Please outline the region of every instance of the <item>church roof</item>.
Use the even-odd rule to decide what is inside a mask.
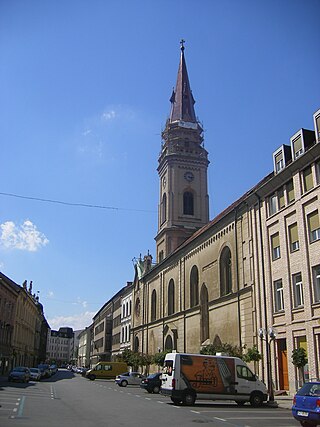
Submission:
[[[172,104],[170,118],[170,122],[179,121],[189,122],[193,123],[197,123],[194,107],[195,100],[194,100],[190,86],[187,70],[184,54],[184,40],[181,40],[181,53],[177,79],[176,86],[172,93],[170,100],[171,104]]]

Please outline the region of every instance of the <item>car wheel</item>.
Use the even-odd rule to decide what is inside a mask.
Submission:
[[[244,401],[236,401],[236,404],[239,406],[244,406],[246,402]]]
[[[186,392],[183,399],[183,403],[188,406],[190,406],[194,405],[196,398],[195,400],[195,396],[194,393],[190,392]]]
[[[147,392],[151,394],[152,392],[152,390],[151,389],[147,389]]]
[[[171,401],[176,405],[177,405],[181,404],[182,400],[177,398],[171,397]]]
[[[126,387],[128,384],[129,383],[125,380],[122,380],[120,385],[123,387]]]
[[[96,376],[95,378],[95,375],[92,374],[87,377],[92,381],[95,380]]]
[[[153,393],[158,394],[160,391],[160,387],[156,385],[156,386],[153,387]]]
[[[262,406],[263,401],[263,397],[261,393],[253,393],[250,397],[250,402],[251,406],[255,407],[259,407]]]

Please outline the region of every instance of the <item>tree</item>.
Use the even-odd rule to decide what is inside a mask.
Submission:
[[[294,366],[298,368],[299,375],[302,379],[303,383],[305,382],[304,371],[304,366],[308,363],[307,354],[305,349],[301,347],[294,349],[292,353],[292,362]]]
[[[243,356],[243,350],[241,347],[232,345],[227,343],[223,343],[219,344],[210,344],[201,348],[200,352],[201,354],[214,355],[217,353],[223,353],[233,357],[237,357],[242,358]]]
[[[245,354],[243,354],[242,359],[247,363],[252,361],[255,362],[259,362],[262,358],[262,357],[256,345],[253,345],[253,347],[247,349],[247,353]]]
[[[157,352],[153,357],[153,363],[157,365],[159,366],[157,367],[163,366],[164,364],[165,357],[168,352],[168,351]]]

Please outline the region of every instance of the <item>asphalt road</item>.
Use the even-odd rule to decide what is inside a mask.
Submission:
[[[291,411],[281,408],[271,408],[267,407],[255,408],[246,405],[240,408],[234,402],[224,403],[197,401],[193,407],[173,405],[170,399],[158,394],[149,394],[139,387],[129,386],[125,388],[120,387],[112,381],[102,380],[90,381],[78,375],[65,370],[61,370],[51,378],[40,382],[31,382],[27,384],[0,382],[0,427],[119,427],[123,426],[130,427],[144,426],[149,427],[180,425],[184,427],[195,427],[199,424],[207,424],[213,427],[295,427],[300,425],[291,417]]]

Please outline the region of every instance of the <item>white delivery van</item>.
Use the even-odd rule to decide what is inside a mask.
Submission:
[[[193,405],[197,399],[218,400],[235,400],[238,405],[242,405],[247,402],[256,407],[261,406],[263,402],[267,400],[268,396],[267,389],[264,383],[259,380],[256,376],[242,360],[235,357],[202,355],[198,354],[169,353],[165,356],[164,367],[162,378],[161,393],[170,397],[175,404],[183,403],[187,405]]]

